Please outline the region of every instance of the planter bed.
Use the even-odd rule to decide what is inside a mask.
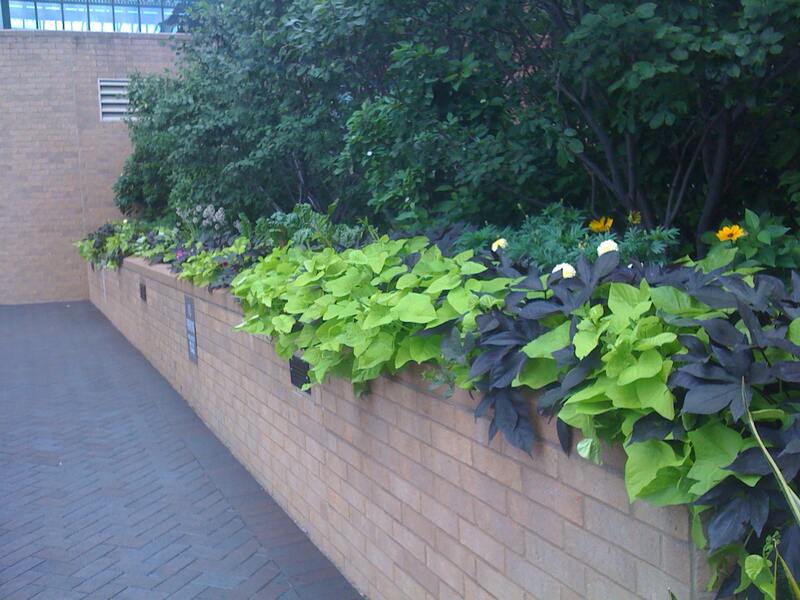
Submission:
[[[705,559],[689,541],[689,518],[684,508],[660,509],[628,501],[621,473],[622,453],[609,452],[603,467],[561,452],[554,429],[544,421],[537,424],[539,437],[531,457],[511,447],[499,436],[488,445],[485,423],[475,421],[472,412],[476,401],[462,391],[448,398],[430,392],[417,371],[409,370],[400,378],[376,380],[367,396],[355,398],[348,381],[333,380],[306,393],[291,384],[289,363],[276,355],[269,341],[233,329],[242,319],[236,300],[225,291],[208,292],[181,281],[164,266],[152,266],[140,259],[128,258],[118,271],[89,270],[91,300],[191,405],[198,415],[355,586],[369,598],[546,600],[587,598],[600,600],[667,599],[669,588],[679,600],[705,598]],[[187,345],[187,297],[193,306],[196,340],[196,364]]]

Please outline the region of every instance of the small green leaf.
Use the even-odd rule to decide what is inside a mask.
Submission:
[[[473,309],[478,303],[478,297],[474,294],[463,287],[457,287],[449,292],[447,296],[447,300],[454,310],[462,314],[466,313]]]
[[[655,11],[658,6],[654,3],[643,3],[635,9],[634,13],[638,18],[643,19],[650,19],[655,15]]]
[[[425,291],[428,294],[432,296],[438,296],[443,291],[452,289],[461,284],[462,278],[457,274],[450,273],[443,275],[433,281]]]
[[[396,289],[401,290],[411,288],[417,285],[419,281],[419,276],[411,273],[406,274],[401,276],[397,281],[395,285]]]
[[[628,493],[631,502],[637,499],[646,488],[658,480],[660,472],[682,465],[685,459],[677,455],[670,445],[664,442],[656,440],[650,440],[629,445],[625,447],[628,457],[625,467],[625,480]],[[672,479],[672,473],[664,473],[666,481]]]
[[[694,463],[686,476],[695,482],[689,491],[699,496],[704,494],[724,479],[733,473],[723,468],[731,464],[743,446],[743,438],[738,432],[727,427],[721,421],[712,421],[702,427],[688,432],[688,437],[694,449]]]
[[[555,361],[547,358],[535,358],[527,361],[521,372],[511,384],[516,387],[521,386],[526,386],[532,389],[537,390],[557,380],[558,376],[558,369]]]
[[[398,319],[404,322],[426,324],[436,319],[436,311],[429,296],[418,293],[407,293],[398,303],[394,309]]]
[[[570,321],[565,321],[564,323],[533,340],[523,347],[522,350],[529,358],[551,358],[553,353],[564,348],[569,345]]]
[[[585,459],[596,464],[602,464],[601,453],[601,446],[600,441],[594,438],[584,438],[577,443],[576,448],[577,451],[580,456]]]
[[[362,326],[366,329],[369,329],[381,326],[390,323],[395,320],[395,319],[392,309],[386,306],[375,304],[370,307]]]
[[[473,275],[481,273],[486,271],[487,267],[478,263],[469,261],[462,264],[460,270],[462,275]]]
[[[276,331],[286,334],[291,333],[295,323],[295,319],[288,315],[279,315],[272,318],[271,322]]]
[[[394,353],[394,344],[395,336],[381,330],[376,336],[369,339],[363,352],[356,354],[358,368],[364,370],[377,366],[389,360]]]
[[[663,365],[663,361],[661,356],[657,350],[651,349],[642,353],[634,364],[624,369],[619,376],[619,385],[625,385],[639,379],[652,377],[660,373]]]

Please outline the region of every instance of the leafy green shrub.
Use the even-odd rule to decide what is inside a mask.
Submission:
[[[125,256],[129,256],[138,236],[136,223],[126,220],[107,223],[94,232],[90,233],[86,238],[75,243],[81,257],[92,265],[103,268],[116,269],[121,263]]]
[[[546,206],[539,214],[528,216],[518,229],[488,225],[476,230],[466,230],[455,243],[456,249],[479,248],[488,249],[496,239],[506,239],[507,245],[504,251],[512,260],[525,264],[533,264],[548,270],[561,262],[574,262],[581,256],[592,258],[599,243],[607,239],[614,239],[615,233],[611,230],[604,232],[593,232],[589,226],[589,219],[583,211],[557,203]],[[667,261],[670,251],[676,248],[678,241],[678,230],[659,228],[648,231],[637,225],[628,224],[618,243],[623,262],[637,261],[660,264]]]
[[[198,287],[208,287],[212,289],[228,286],[241,269],[251,263],[254,255],[248,252],[251,248],[249,239],[241,235],[230,246],[216,250],[203,251],[188,257],[180,265],[179,278],[188,280]]]
[[[373,223],[413,226],[463,220],[475,224],[514,225],[556,199],[620,219],[631,211],[640,211],[644,229],[681,227],[687,242],[702,251],[699,240],[725,210],[739,212],[746,206],[787,215],[794,208],[800,162],[797,60],[800,56],[800,5],[790,0],[697,3],[687,2],[459,0],[402,3],[395,0],[239,0],[235,2],[202,2],[192,11],[193,33],[183,44],[176,76],[136,80],[130,94],[138,118],[130,123],[134,152],[116,189],[121,208],[141,207],[159,213],[210,202],[234,215],[244,211],[252,220],[304,202],[321,211],[338,200],[336,221],[368,216]]]
[[[742,268],[751,267],[767,267],[773,269],[796,269],[800,267],[800,240],[796,234],[791,234],[789,228],[784,225],[784,219],[765,212],[759,215],[747,208],[743,225],[733,224],[727,221],[723,223],[719,231],[715,233],[709,232],[703,236],[703,241],[713,248],[718,247],[736,248],[738,252],[735,259],[735,265]]]
[[[175,259],[179,232],[176,227],[156,226],[140,236],[133,245],[132,254],[144,258],[151,263],[162,263],[171,264]]]
[[[310,205],[297,203],[289,214],[279,211],[268,217],[260,217],[254,225],[242,213],[239,218],[238,229],[241,234],[253,239],[257,247],[272,248],[290,244],[310,249],[328,247],[340,249],[358,247],[363,241],[369,228],[365,226],[333,223],[329,214],[324,214],[314,211]]]

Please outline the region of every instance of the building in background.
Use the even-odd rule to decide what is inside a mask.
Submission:
[[[28,2],[1,0],[5,21],[14,29],[0,29],[0,261],[0,304],[76,300],[88,298],[87,270],[72,244],[108,219],[121,218],[113,202],[113,186],[131,149],[124,115],[127,109],[127,82],[133,73],[164,73],[174,64],[176,35],[144,32],[155,31],[169,7],[143,1],[137,4],[85,2]],[[101,33],[92,31],[102,25]]]
[[[89,0],[65,2],[30,0],[0,0],[0,7],[2,14],[2,28],[9,29],[59,31],[141,33],[168,33],[173,27],[163,25],[170,17],[178,4],[177,0]]]

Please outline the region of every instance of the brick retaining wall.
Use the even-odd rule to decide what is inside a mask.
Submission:
[[[499,436],[487,445],[487,423],[473,420],[474,401],[465,392],[446,398],[432,394],[415,373],[375,382],[368,397],[354,398],[349,382],[336,380],[305,394],[290,385],[288,364],[277,356],[267,340],[232,330],[242,317],[236,301],[223,290],[210,294],[176,278],[165,266],[150,266],[138,259],[127,259],[120,271],[89,271],[90,299],[186,399],[218,437],[359,589],[370,599],[569,600],[584,598],[600,600],[667,599],[669,588],[679,600],[705,599],[705,560],[689,543],[689,519],[684,509],[659,509],[640,503],[629,505],[621,475],[621,453],[611,451],[604,467],[561,453],[551,426],[539,424],[540,438],[532,458],[508,446]],[[188,359],[184,314],[184,294],[194,297],[199,360],[196,365]],[[140,300],[139,282],[146,284],[147,302]]]

